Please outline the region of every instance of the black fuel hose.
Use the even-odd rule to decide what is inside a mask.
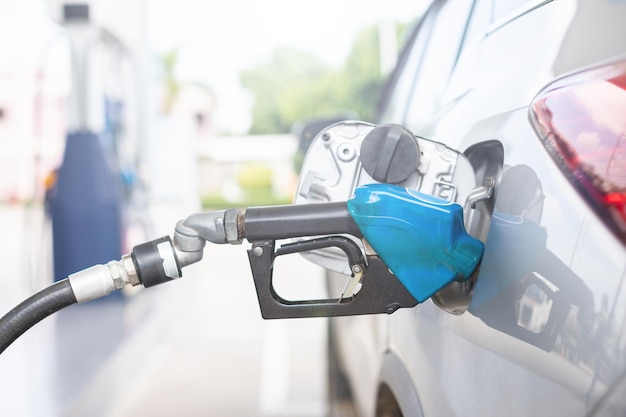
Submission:
[[[0,354],[12,343],[25,332],[33,326],[45,318],[62,309],[77,302],[75,295],[68,279],[64,279],[49,286],[28,298],[14,308],[0,319]]]

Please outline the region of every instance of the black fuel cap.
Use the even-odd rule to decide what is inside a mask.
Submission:
[[[361,147],[361,162],[367,173],[375,180],[382,183],[398,184],[406,180],[416,168],[419,162],[419,150],[417,142],[412,133],[401,126],[392,124],[378,126],[368,133],[363,140]]]

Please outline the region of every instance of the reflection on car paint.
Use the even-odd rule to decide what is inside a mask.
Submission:
[[[533,171],[528,166],[517,166],[504,172],[500,187],[517,191],[515,200],[507,200],[506,206],[497,203],[487,241],[485,254],[469,311],[489,326],[518,339],[561,357],[588,376],[588,391],[590,399],[597,388],[608,386],[618,380],[626,355],[626,333],[624,327],[624,306],[617,306],[625,275],[616,284],[614,294],[603,293],[600,303],[595,302],[591,289],[571,269],[545,247],[548,237],[546,229],[537,224],[542,214],[536,210],[541,204],[541,185]],[[520,191],[530,184],[534,184],[533,192]]]

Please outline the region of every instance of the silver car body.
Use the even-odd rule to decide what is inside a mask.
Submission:
[[[469,156],[479,180],[487,175],[498,179],[491,209],[492,219],[480,273],[472,298],[460,301],[464,314],[452,314],[444,307],[457,301],[443,294],[416,307],[389,315],[334,318],[332,327],[341,369],[348,379],[359,416],[376,416],[381,384],[388,386],[404,416],[545,416],[624,415],[624,401],[619,395],[626,369],[626,289],[623,283],[626,272],[626,249],[575,190],[543,147],[529,120],[529,105],[543,86],[564,75],[626,54],[626,2],[622,0],[556,0],[552,1],[452,0],[434,2],[419,23],[392,77],[379,122],[403,124],[417,135],[439,141]],[[346,280],[329,277],[330,287],[337,292]]]

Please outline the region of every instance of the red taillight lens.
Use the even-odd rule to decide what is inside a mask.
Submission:
[[[538,134],[548,150],[570,180],[622,241],[626,242],[626,61],[582,72],[562,79],[544,89],[534,100],[531,107],[531,119]]]

